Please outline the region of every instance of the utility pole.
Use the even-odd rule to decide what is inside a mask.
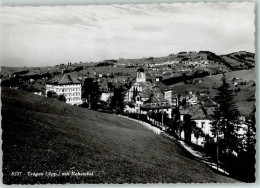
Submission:
[[[138,123],[139,121],[139,116],[140,110],[137,110],[138,114],[137,112],[138,116]],[[139,105],[138,106],[139,108]]]
[[[218,141],[219,130],[217,130],[217,134],[216,137],[217,135],[216,142],[216,148],[217,146],[216,150],[216,154],[217,156],[216,155],[217,165],[217,170],[218,172],[218,168],[219,164],[218,165],[219,161],[219,139]]]
[[[91,109],[91,105],[90,98],[90,94],[89,96],[89,109]]]
[[[162,131],[164,128],[163,121],[163,117],[164,111],[162,111]]]

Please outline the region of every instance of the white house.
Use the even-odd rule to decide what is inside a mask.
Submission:
[[[187,100],[187,103],[190,103],[192,105],[196,105],[197,103],[197,98],[194,94],[192,97]]]
[[[185,116],[188,115],[190,116],[191,121],[192,121],[196,122],[196,127],[200,128],[204,135],[200,136],[197,139],[194,134],[195,133],[191,133],[191,138],[190,138],[192,143],[202,146],[204,146],[206,139],[205,135],[209,135],[207,136],[211,137],[215,136],[213,135],[211,130],[212,126],[211,124],[210,115],[212,115],[213,110],[210,108],[209,107],[207,112],[207,110],[202,108],[200,105],[196,104],[197,105],[186,105],[186,108],[180,109],[180,120],[183,121],[185,120]],[[183,135],[184,135],[184,133],[180,134]]]
[[[156,81],[153,85],[154,88],[158,88],[160,92],[161,91],[163,93],[164,99],[168,100],[171,104],[172,102],[172,92],[171,88],[170,88],[166,85],[159,81]]]
[[[214,138],[215,136],[212,131],[212,124],[211,126],[212,120],[212,116],[214,113],[215,108],[217,105],[215,102],[210,99],[207,99],[204,103],[204,105],[202,106],[198,104],[196,105],[186,105],[184,106],[185,108],[180,109],[180,119],[181,121],[185,121],[185,116],[188,115],[190,116],[190,120],[196,122],[196,127],[200,128],[204,135],[200,135],[197,139],[194,133],[191,133],[190,137],[190,141],[195,144],[202,146],[204,146],[204,145],[206,141],[206,135],[210,137],[210,138]],[[244,121],[241,120],[240,123],[235,126],[236,128],[236,133],[238,137],[239,138],[243,139],[247,133],[248,129],[248,124]],[[181,138],[185,140],[185,134],[183,130],[181,133]]]
[[[101,95],[100,100],[103,101],[107,102],[109,98],[113,96],[113,91],[110,90],[108,86],[108,84],[105,80],[104,82],[102,82],[99,84],[101,92]]]
[[[54,92],[58,95],[64,95],[66,99],[66,103],[68,103],[72,105],[78,105],[82,103],[81,96],[82,83],[75,78],[71,75],[68,73],[64,73],[66,74],[60,74],[56,76],[47,82],[46,83],[46,97],[48,94],[48,92]]]

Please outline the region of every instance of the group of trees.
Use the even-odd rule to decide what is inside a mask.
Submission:
[[[88,103],[89,110],[90,109],[96,109],[97,106],[100,99],[101,93],[100,87],[99,86],[97,82],[92,78],[86,78],[84,82],[82,88],[82,98],[83,98],[87,99]]]
[[[84,82],[82,88],[82,98],[84,98],[87,100],[87,104],[89,105],[83,104],[83,106],[88,106],[89,109],[93,109],[96,110],[100,108],[105,110],[107,109],[111,109],[115,111],[119,114],[122,114],[126,104],[125,104],[124,100],[125,94],[125,90],[123,86],[121,84],[118,88],[114,88],[114,90],[113,95],[109,98],[107,102],[104,102],[100,101],[100,99],[102,92],[101,90],[98,82],[93,79],[95,78],[86,78]]]
[[[215,108],[212,123],[212,131],[215,136],[214,142],[216,142],[211,145],[216,147],[216,157],[217,163],[220,161],[224,163],[231,176],[235,177],[244,181],[252,182],[255,178],[254,173],[255,149],[254,151],[255,141],[255,109],[250,115],[250,120],[248,123],[248,128],[246,136],[246,145],[244,142],[244,138],[240,138],[238,134],[238,126],[240,123],[239,119],[240,115],[237,105],[236,105],[233,100],[234,95],[232,89],[231,91],[230,86],[226,79],[224,74],[222,80],[222,86],[218,87],[218,92],[215,98],[219,106]]]
[[[59,95],[55,92],[53,91],[48,91],[47,93],[47,97],[50,98],[56,99],[61,101],[66,102],[66,98],[63,94]]]
[[[204,150],[207,153],[214,159],[217,164],[225,164],[224,168],[229,172],[231,176],[240,180],[248,182],[252,182],[256,180],[254,175],[255,171],[254,167],[255,161],[255,134],[256,130],[255,123],[255,107],[249,115],[247,122],[247,133],[241,137],[238,133],[240,121],[240,114],[237,106],[233,100],[235,93],[230,87],[230,85],[227,81],[225,76],[223,73],[222,84],[218,89],[218,92],[215,98],[215,100],[218,104],[214,111],[214,113],[211,117],[212,132],[215,138],[211,138],[204,134],[202,130],[196,126],[196,122],[193,121],[189,115],[185,115],[183,121],[180,121],[178,116],[173,117],[173,118],[168,125],[168,132],[173,135],[179,138],[182,131],[184,132],[186,141],[190,142],[190,137],[192,133],[198,141],[198,137],[205,137],[206,142]]]
[[[192,83],[193,79],[200,78],[204,77],[209,75],[209,72],[205,70],[197,70],[197,71],[190,75],[188,75],[185,73],[182,74],[182,76],[173,77],[163,80],[163,83],[167,85],[171,85],[176,83],[183,82],[187,84],[189,83],[190,84]]]
[[[110,108],[114,109],[114,111],[115,109],[117,114],[122,114],[124,112],[125,104],[126,106],[125,99],[125,94],[126,92],[123,86],[121,84],[119,87],[114,89],[114,93],[109,102],[109,104]]]

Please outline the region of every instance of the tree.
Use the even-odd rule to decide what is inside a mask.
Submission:
[[[192,128],[192,131],[196,139],[196,143],[198,146],[198,138],[202,136],[205,136],[204,132],[200,129],[202,128],[200,128],[195,125],[195,126],[190,127]]]
[[[134,88],[133,91],[133,99],[135,99],[135,98],[138,94],[137,88]]]
[[[255,166],[256,158],[255,153],[256,155],[255,145],[256,141],[255,137],[256,129],[256,121],[255,116],[256,108],[255,105],[252,111],[249,115],[248,122],[247,120],[248,126],[246,137],[246,142],[245,147],[239,154],[239,164],[236,166],[239,166],[239,171],[237,175],[238,175],[240,179],[246,182],[255,182]],[[247,174],[246,176],[244,175]]]
[[[212,123],[212,131],[215,136],[216,136],[217,148],[217,152],[219,143],[221,143],[222,147],[221,148],[222,152],[227,154],[232,152],[236,149],[238,145],[238,141],[235,128],[239,121],[239,112],[237,108],[237,107],[233,101],[234,96],[230,87],[226,80],[225,74],[223,74],[222,82],[224,83],[218,88],[218,92],[214,100],[218,103],[218,107],[214,110],[214,113]]]
[[[100,99],[101,93],[101,91],[98,82],[97,82],[92,78],[86,78],[83,84],[82,89],[82,98],[86,98],[89,104],[89,108],[95,109]]]
[[[255,147],[256,139],[255,140],[256,126],[256,120],[255,115],[256,111],[256,107],[254,104],[252,112],[249,114],[248,123],[248,128],[246,136],[247,140],[246,141],[246,147],[248,148]]]
[[[178,119],[174,118],[173,120],[172,129],[172,134],[175,134],[179,139],[181,136],[181,130],[182,122]]]
[[[66,98],[65,98],[64,94],[60,94],[62,95],[59,95],[59,100],[65,102],[66,102]]]
[[[125,90],[123,86],[121,84],[119,87],[114,89],[114,94],[111,98],[110,106],[113,110],[114,108],[118,114],[121,114],[124,110],[126,104],[125,103]]]
[[[48,91],[47,94],[48,99],[49,98],[53,98],[58,99],[58,96],[56,92],[52,91]]]
[[[190,141],[191,141],[191,133],[194,132],[192,131],[196,129],[196,122],[191,119],[191,115],[187,114],[184,116],[184,120],[182,124],[181,125],[180,129],[184,131],[185,135],[185,140]]]

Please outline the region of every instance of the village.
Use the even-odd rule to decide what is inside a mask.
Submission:
[[[136,78],[133,79],[130,88],[126,83],[118,81],[116,77],[113,79],[103,79],[99,77],[92,80],[98,83],[100,90],[100,102],[108,103],[115,94],[115,90],[122,87],[125,94],[124,99],[125,106],[122,113],[127,115],[132,114],[146,115],[149,120],[154,122],[155,120],[150,116],[153,114],[159,113],[168,118],[171,119],[176,116],[176,109],[178,109],[179,119],[182,123],[188,115],[192,121],[196,122],[196,127],[201,130],[201,134],[197,135],[192,132],[188,134],[183,130],[179,131],[180,139],[184,140],[188,139],[194,144],[201,146],[205,145],[207,137],[214,139],[215,135],[211,132],[211,120],[215,109],[218,105],[215,101],[206,94],[202,93],[197,94],[193,91],[189,91],[184,95],[179,95],[173,92],[173,89],[160,81],[160,78],[156,78],[154,82],[147,81],[145,68],[140,67],[136,73]],[[81,98],[82,88],[82,82],[68,73],[62,73],[46,82],[46,97],[52,97],[55,93],[59,96],[64,95],[66,103],[79,106],[84,103],[88,103],[88,98]],[[244,138],[248,131],[248,123],[245,116],[240,116],[240,120],[237,126],[237,137]],[[162,120],[155,123],[163,130],[170,129]],[[41,94],[41,92],[35,92],[35,94]],[[102,111],[101,105],[98,110]],[[235,86],[238,83],[234,82]]]
[[[102,63],[96,63],[85,68],[77,65],[76,68],[72,69],[72,63],[68,63],[68,65],[62,64],[58,66],[48,68],[48,72],[55,70],[51,79],[49,79],[49,73],[42,73],[41,68],[25,71],[21,71],[8,76],[2,72],[2,77],[7,77],[10,81],[10,76],[14,79],[18,77],[18,85],[14,86],[10,85],[12,87],[26,90],[38,95],[44,95],[51,98],[55,97],[71,105],[84,106],[89,105],[91,94],[83,96],[84,89],[89,90],[93,89],[83,85],[86,80],[97,83],[98,87],[99,97],[94,102],[97,110],[115,112],[114,109],[110,108],[109,104],[119,88],[122,88],[123,95],[123,106],[120,113],[126,115],[140,118],[144,116],[146,121],[152,122],[161,129],[168,131],[173,129],[166,120],[174,119],[183,122],[188,116],[190,121],[196,122],[196,131],[188,131],[189,133],[183,129],[176,129],[174,134],[183,140],[188,140],[192,143],[202,147],[205,145],[207,139],[216,137],[211,130],[211,122],[214,111],[218,105],[214,98],[208,89],[199,89],[195,90],[190,87],[186,88],[185,91],[180,92],[174,84],[169,86],[161,81],[173,76],[174,71],[180,72],[184,72],[188,75],[197,70],[197,68],[201,69],[209,75],[214,74],[205,68],[221,67],[220,70],[227,69],[220,61],[209,61],[207,56],[194,52],[182,52],[176,55],[174,60],[170,59],[175,55],[171,54],[161,62],[156,63],[156,58],[145,58],[141,60],[141,64],[135,64],[131,61],[121,58],[117,61],[113,60],[107,60]],[[240,121],[236,126],[236,133],[239,138],[244,138],[248,131],[248,116],[243,114],[239,117]],[[236,77],[228,82],[237,90],[238,83],[242,84],[246,82],[250,84],[248,80],[242,80]],[[197,84],[203,84],[203,78],[194,79]],[[193,59],[200,59],[193,61],[185,56],[193,56]],[[121,70],[116,74],[115,70]],[[28,74],[28,78],[25,77],[21,77]],[[28,84],[24,84],[25,79]],[[60,74],[57,70],[61,70]]]

